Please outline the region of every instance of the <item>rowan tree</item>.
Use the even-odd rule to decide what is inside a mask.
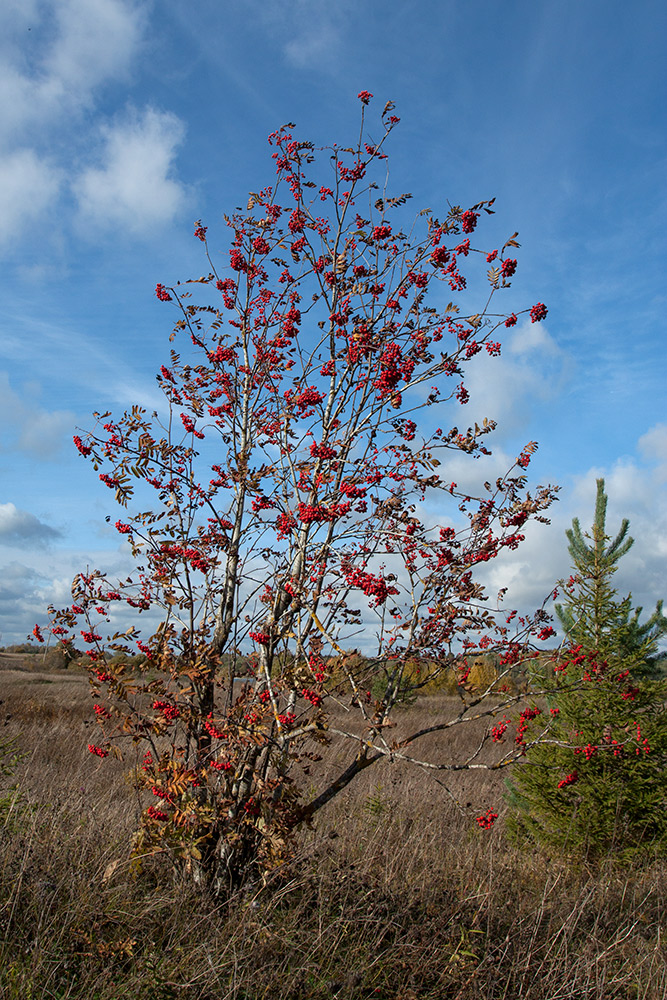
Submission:
[[[528,747],[524,763],[510,784],[509,801],[514,810],[509,826],[517,836],[531,838],[546,845],[594,855],[664,848],[667,841],[667,720],[665,714],[667,686],[655,669],[659,641],[667,628],[660,601],[652,615],[641,622],[642,607],[634,608],[631,593],[621,600],[611,583],[619,561],[635,542],[628,534],[629,522],[625,518],[613,540],[606,533],[607,497],[603,478],[598,480],[594,523],[589,533],[583,533],[576,517],[567,533],[574,574],[563,585],[565,600],[555,608],[565,634],[565,644],[553,663],[553,676],[546,681],[549,712],[542,738]],[[544,717],[533,722],[533,729],[544,723]]]
[[[532,633],[546,634],[543,610],[520,620],[489,599],[475,576],[477,567],[520,544],[527,521],[544,517],[555,491],[549,486],[527,491],[525,472],[536,444],[528,443],[507,473],[470,495],[445,474],[447,452],[486,455],[492,419],[460,427],[468,396],[463,376],[477,353],[500,354],[500,335],[518,321],[496,305],[517,269],[515,232],[502,247],[473,247],[474,233],[494,202],[422,212],[405,228],[407,195],[387,196],[386,145],[398,121],[389,102],[380,117],[378,142],[365,137],[365,111],[372,95],[361,92],[361,131],[355,146],[317,150],[287,125],[269,136],[276,176],[270,185],[250,194],[246,210],[225,218],[231,243],[221,263],[200,220],[194,227],[209,269],[191,282],[157,285],[156,296],[176,312],[172,355],[156,377],[165,397],[164,412],[149,415],[138,405],[118,419],[104,412],[91,432],[73,438],[124,510],[115,527],[131,546],[138,568],[128,579],[111,582],[102,571],[82,573],[74,580],[72,605],[53,615],[51,630],[63,641],[84,639],[102,735],[89,749],[99,757],[138,749],[132,781],[147,798],[135,844],[136,852],[165,851],[220,891],[289,856],[295,832],[366,768],[381,760],[415,763],[445,778],[447,771],[505,764],[520,752],[516,747],[486,763],[482,752],[457,760],[444,739],[449,729],[477,713],[492,716],[513,701],[499,696],[512,666],[532,653],[525,644]],[[391,738],[393,707],[452,668],[458,671],[463,700],[457,710],[399,741]],[[333,740],[347,748],[347,762],[309,799],[304,797],[303,769]],[[464,653],[499,648],[501,674],[480,691],[470,685]],[[481,264],[486,289],[475,309],[465,308],[466,268]],[[440,758],[421,759],[418,742],[434,731],[444,735]],[[150,637],[126,622],[131,611],[154,622]],[[537,323],[548,310],[539,302],[526,312]],[[131,657],[139,651],[147,658],[141,669]]]

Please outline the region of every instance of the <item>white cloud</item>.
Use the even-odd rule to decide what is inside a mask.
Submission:
[[[61,532],[42,522],[34,515],[26,511],[18,509],[12,502],[0,504],[0,544],[12,544],[28,542],[33,545],[42,546],[60,536]]]
[[[126,81],[142,45],[148,5],[127,0],[49,0],[20,3],[0,4],[0,90],[3,95],[3,111],[0,120],[0,247],[10,248],[23,237],[26,225],[43,219],[50,208],[58,204],[64,172],[72,173],[72,164],[89,130],[80,126],[83,114],[95,108],[99,90],[111,81]],[[159,163],[147,164],[157,175],[157,196],[165,196],[171,209],[176,199],[172,181],[166,182]],[[133,199],[125,184],[126,197],[121,206],[141,199],[141,194]],[[49,233],[46,241],[52,246],[55,236]],[[154,142],[148,153],[155,159]],[[114,181],[114,177],[102,176],[101,181]],[[152,220],[151,208],[144,214]]]
[[[649,461],[656,462],[657,466],[656,470],[656,474],[662,481],[667,480],[667,424],[660,423],[653,427],[639,439],[638,445],[640,453]]]
[[[526,356],[537,352],[544,357],[555,357],[560,355],[560,349],[551,337],[543,323],[536,324],[525,320],[521,325],[517,326],[513,336],[509,342],[509,352],[516,356]]]
[[[38,0],[5,0],[3,7],[3,16],[0,17],[0,25],[4,31],[8,28],[9,22],[19,26],[23,29],[34,21],[37,16],[38,6]]]
[[[57,459],[66,433],[74,426],[75,418],[71,411],[61,410],[45,410],[39,406],[39,387],[32,385],[24,386],[23,394],[19,395],[10,385],[8,375],[0,371],[0,452],[7,451],[24,450],[41,459]]]
[[[184,126],[176,116],[149,108],[141,114],[134,112],[126,121],[103,127],[102,166],[86,169],[72,184],[79,203],[80,219],[83,225],[118,226],[132,233],[141,233],[169,222],[183,206],[186,197],[184,187],[170,176],[177,148],[183,139]]]
[[[328,20],[323,23],[311,24],[301,27],[296,35],[284,44],[284,51],[288,61],[299,68],[307,68],[320,67],[324,64],[329,64],[334,60],[341,41],[341,31]]]
[[[73,577],[85,562],[79,565],[77,570],[63,571],[69,561],[65,555],[57,569],[48,563],[48,558],[43,551],[39,555],[36,551],[27,561],[24,553],[0,566],[0,633],[3,645],[24,642],[37,621],[43,626],[46,622],[48,606],[62,607],[71,602],[71,586]]]
[[[643,606],[645,616],[652,613],[658,600],[667,597],[665,562],[667,558],[667,497],[660,479],[660,466],[645,469],[630,457],[616,461],[610,468],[596,467],[575,478],[569,489],[564,488],[559,495],[559,501],[546,513],[552,520],[551,526],[529,525],[525,530],[526,539],[515,552],[506,552],[484,567],[479,576],[493,596],[503,586],[509,587],[506,603],[508,607],[526,611],[537,608],[560,578],[567,577],[572,570],[565,530],[571,527],[573,517],[578,517],[583,531],[589,530],[594,519],[597,478],[604,478],[608,501],[606,525],[608,534],[614,538],[625,517],[630,523],[628,535],[634,538],[634,545],[620,561],[612,582],[621,598],[631,592],[634,607]],[[664,429],[659,425],[638,440],[638,451],[646,448],[646,439],[665,443]]]
[[[0,134],[6,137],[20,135],[39,124],[40,132],[55,130],[62,120],[93,104],[93,91],[106,82],[125,78],[141,44],[146,7],[118,0],[52,0],[43,4],[21,4],[19,11],[6,7],[1,25],[3,38],[0,79],[3,95],[3,112]],[[51,26],[50,21],[55,21],[55,33]]]
[[[473,358],[466,370],[465,384],[470,394],[469,416],[464,413],[460,419],[461,426],[472,419],[479,421],[485,416],[498,422],[498,435],[512,434],[518,429],[530,425],[530,416],[535,406],[555,397],[562,387],[567,368],[567,359],[543,326],[526,323],[518,327],[511,338],[504,346],[500,357],[489,357],[486,350]]]
[[[30,125],[40,121],[46,116],[47,111],[39,97],[37,82],[29,78],[9,63],[5,52],[0,68],[0,86],[3,96],[3,112],[0,124],[0,139],[6,143],[10,137],[19,137],[26,132]]]
[[[12,561],[0,566],[0,636],[4,645],[23,642],[37,620],[33,612],[36,591],[39,585],[39,574],[32,568],[16,561]],[[39,608],[43,615],[43,607]]]
[[[74,100],[85,100],[89,91],[107,80],[125,78],[138,49],[143,29],[146,7],[117,0],[60,0],[56,7],[59,32],[54,45],[45,61],[45,69],[55,88],[59,89]]]
[[[287,62],[300,69],[330,70],[340,66],[341,53],[346,25],[354,8],[347,0],[340,0],[334,6],[322,0],[259,0],[254,0],[253,6],[268,35],[278,40]]]
[[[109,582],[114,586],[133,572],[136,566],[127,544],[122,544],[115,550],[96,550],[89,547],[84,551],[73,549],[67,550],[60,546],[52,552],[32,545],[29,552],[26,546],[9,550],[10,558],[0,566],[0,634],[5,645],[24,641],[36,622],[45,627],[47,620],[47,611],[49,604],[61,609],[72,603],[71,590],[73,578],[88,567],[97,567],[107,572]],[[154,632],[161,618],[158,611],[150,611],[134,618],[128,607],[113,608],[110,632],[127,628],[132,622],[141,630],[144,637],[149,636]]]
[[[612,583],[621,598],[631,592],[634,606],[642,606],[646,615],[652,613],[658,600],[667,598],[667,577],[665,570],[667,555],[667,498],[660,477],[660,467],[644,469],[631,459],[618,460],[610,469],[594,469],[578,479],[575,485],[576,509],[572,512],[580,518],[581,528],[589,528],[593,523],[596,489],[595,478],[604,478],[608,501],[606,525],[608,534],[614,538],[624,517],[630,522],[628,535],[634,538],[634,545],[620,561]],[[648,435],[639,440],[639,448]]]
[[[21,149],[0,158],[0,246],[9,244],[24,228],[27,224],[40,217],[57,198],[61,187],[61,170],[48,160],[42,159],[31,149]]]
[[[567,574],[568,559],[563,512],[555,505],[543,514],[553,522],[549,525],[530,523],[522,529],[525,539],[515,551],[507,550],[474,575],[486,586],[490,607],[494,604],[497,593],[504,588],[508,589],[502,605],[509,611],[516,609],[524,613],[534,613],[551,594],[558,579]]]

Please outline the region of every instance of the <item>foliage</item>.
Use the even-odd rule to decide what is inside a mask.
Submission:
[[[542,741],[526,749],[526,766],[520,768],[510,788],[509,800],[515,811],[509,826],[519,835],[528,835],[545,844],[598,855],[613,851],[630,852],[647,847],[663,849],[667,843],[667,722],[665,710],[666,682],[655,677],[654,667],[659,638],[667,629],[661,601],[647,621],[640,622],[641,608],[633,609],[631,595],[619,600],[610,582],[619,560],[634,543],[627,535],[629,524],[625,518],[613,542],[606,533],[606,497],[603,479],[598,479],[595,520],[590,534],[582,534],[577,518],[567,535],[575,573],[564,586],[566,602],[555,607],[565,631],[567,647],[556,658],[552,678],[547,681],[549,718],[542,728]]]
[[[0,652],[4,652],[10,654],[43,654],[43,651],[39,645],[28,642],[25,643],[15,644],[0,648]]]
[[[554,488],[526,489],[525,470],[537,445],[529,442],[508,472],[473,496],[440,472],[443,454],[488,455],[484,441],[495,424],[439,426],[448,410],[466,405],[465,369],[478,353],[500,354],[499,333],[518,319],[492,310],[516,270],[516,233],[499,249],[477,250],[470,237],[493,202],[449,208],[442,219],[425,209],[404,232],[408,194],[387,197],[384,147],[398,120],[390,103],[382,111],[380,142],[365,141],[363,116],[371,95],[362,91],[362,129],[355,147],[326,150],[328,168],[322,175],[314,144],[294,138],[291,124],[270,135],[277,176],[274,184],[250,195],[246,211],[225,218],[232,237],[227,266],[220,271],[201,221],[194,227],[211,270],[189,283],[156,287],[158,300],[173,303],[178,315],[172,339],[188,339],[192,349],[186,360],[175,349],[157,377],[167,403],[162,417],[136,406],[117,420],[100,413],[94,431],[74,442],[128,513],[115,523],[137,558],[137,573],[113,584],[101,571],[79,575],[73,583],[73,605],[53,615],[51,630],[65,643],[78,633],[86,646],[103,737],[89,748],[96,756],[121,755],[124,738],[143,748],[131,778],[148,802],[135,843],[137,855],[161,850],[220,890],[289,857],[294,832],[368,767],[381,759],[409,760],[442,774],[470,766],[471,760],[413,758],[407,747],[454,724],[441,721],[398,742],[391,739],[392,708],[454,668],[464,695],[456,723],[483,697],[499,693],[512,666],[533,654],[525,642],[544,625],[544,611],[520,620],[491,605],[475,575],[476,567],[519,545],[528,519],[544,520]],[[341,772],[306,800],[299,779],[331,740],[341,745]],[[501,670],[486,687],[476,688],[459,653],[501,649]],[[465,267],[476,259],[484,265],[482,306],[469,311],[441,296],[466,293]],[[155,634],[147,639],[125,617],[130,610],[148,617]],[[135,654],[147,656],[145,668],[107,659],[108,653]],[[330,706],[344,706],[346,721],[333,724]],[[547,309],[539,302],[530,311],[531,322],[543,320]],[[498,700],[478,710],[495,714]],[[413,416],[426,415],[421,433]]]

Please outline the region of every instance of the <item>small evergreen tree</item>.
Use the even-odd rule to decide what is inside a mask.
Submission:
[[[590,535],[582,532],[578,518],[573,518],[572,527],[565,532],[569,543],[568,549],[576,575],[570,578],[566,587],[567,599],[564,605],[555,604],[555,610],[568,642],[605,655],[611,653],[624,659],[640,653],[638,667],[645,669],[654,665],[653,657],[644,655],[649,651],[644,648],[647,639],[650,645],[667,630],[667,622],[662,613],[663,602],[659,601],[653,614],[644,624],[639,621],[643,608],[633,609],[631,595],[618,602],[610,581],[620,559],[634,545],[634,538],[628,537],[629,521],[625,517],[615,538],[612,543],[606,533],[606,513],[608,498],[604,491],[604,479],[598,479],[595,518]]]
[[[547,846],[582,851],[590,856],[612,851],[630,853],[645,846],[664,847],[667,843],[667,717],[664,712],[665,682],[657,678],[655,668],[659,639],[667,630],[661,601],[647,621],[640,621],[642,608],[633,608],[631,594],[620,600],[610,581],[620,559],[635,541],[628,534],[629,522],[625,518],[612,542],[606,531],[607,498],[603,479],[598,480],[594,523],[590,534],[582,532],[577,518],[566,534],[575,573],[563,586],[567,599],[555,608],[566,638],[554,662],[552,674],[544,679],[548,710],[530,723],[534,730],[542,722],[539,746],[525,733],[525,761],[512,784],[508,781],[509,827],[516,837],[533,839]]]

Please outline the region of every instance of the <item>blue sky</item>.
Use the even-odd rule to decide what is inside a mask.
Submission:
[[[247,192],[271,182],[272,166],[266,135],[289,120],[317,144],[345,143],[357,134],[360,89],[374,93],[376,114],[390,98],[402,120],[390,144],[392,189],[413,192],[415,209],[498,199],[487,232],[490,244],[518,230],[521,247],[512,293],[519,307],[543,300],[550,309],[545,324],[517,327],[499,359],[484,359],[470,369],[469,419],[497,418],[492,467],[500,469],[530,439],[541,444],[530,477],[562,485],[551,528],[534,531],[513,558],[488,570],[491,584],[513,587],[512,606],[538,604],[568,566],[564,531],[574,515],[591,524],[596,476],[606,476],[611,527],[628,515],[636,541],[615,582],[648,608],[667,591],[667,445],[665,317],[667,131],[666,92],[667,10],[653,0],[561,0],[560,4],[433,0],[338,0],[281,0],[134,2],[130,0],[5,0],[0,15],[0,258],[3,306],[0,323],[0,644],[21,641],[49,602],[66,603],[73,574],[88,564],[124,573],[129,555],[103,517],[114,512],[111,496],[70,443],[76,428],[91,426],[91,411],[160,404],[154,374],[168,355],[171,318],[154,296],[156,281],[170,284],[206,270],[192,222],[203,219],[213,248],[227,246],[222,214],[246,202]]]

